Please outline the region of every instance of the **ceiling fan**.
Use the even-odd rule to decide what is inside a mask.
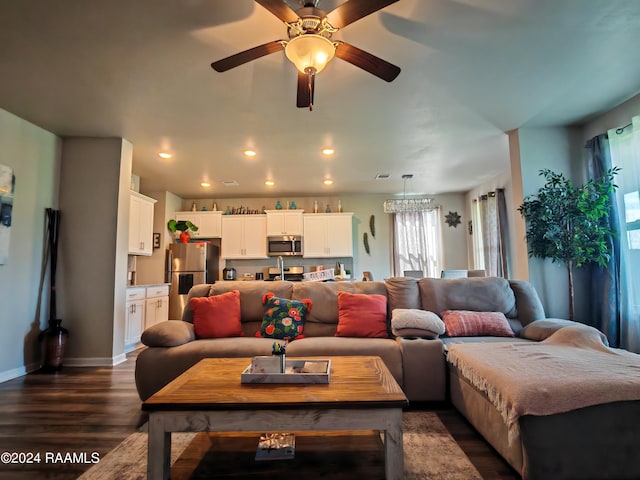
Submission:
[[[307,107],[312,111],[314,93],[315,77],[334,56],[354,65],[388,82],[393,81],[400,72],[400,68],[382,59],[345,42],[331,40],[332,34],[350,24],[399,0],[348,0],[328,13],[317,8],[318,0],[305,0],[301,8],[294,10],[282,0],[254,0],[286,24],[288,32],[288,40],[276,40],[247,50],[214,62],[210,65],[215,71],[223,72],[272,53],[284,50],[287,57],[298,68],[297,99],[297,107]]]

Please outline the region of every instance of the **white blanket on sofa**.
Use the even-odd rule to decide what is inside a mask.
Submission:
[[[474,343],[450,344],[447,360],[457,368],[460,374],[475,387],[485,393],[501,414],[509,429],[509,441],[517,431],[518,417],[525,415],[549,415],[609,402],[640,400],[640,356],[624,350],[609,348],[602,343],[600,333],[591,327],[578,324],[562,328],[540,343]]]

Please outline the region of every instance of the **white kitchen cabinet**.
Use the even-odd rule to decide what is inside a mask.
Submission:
[[[146,289],[142,287],[135,287],[131,288],[127,288],[126,297],[125,335],[125,352],[129,351],[136,347],[140,340],[142,332],[144,328],[145,316],[145,305]],[[126,347],[130,347],[127,351]]]
[[[144,329],[146,329],[158,323],[168,320],[169,312],[169,285],[162,285],[160,286],[152,286],[146,288],[145,319]]]
[[[308,258],[347,257],[353,257],[352,218],[353,213],[330,213],[326,214],[305,214],[303,217],[304,246],[303,257]]]
[[[133,191],[130,191],[129,228],[129,244],[128,253],[132,255],[140,255],[151,256],[153,248],[153,224],[154,206],[155,200]]]
[[[302,235],[303,231],[303,210],[266,210],[267,236],[294,235]]]
[[[175,212],[175,220],[188,220],[198,227],[198,232],[189,232],[192,238],[221,238],[221,225],[222,211],[184,211],[182,212]]]
[[[266,215],[226,215],[222,216],[222,226],[221,257],[232,259],[250,259],[267,258],[266,225]]]

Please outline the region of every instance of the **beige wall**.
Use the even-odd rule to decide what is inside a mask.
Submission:
[[[69,339],[66,364],[74,365],[110,365],[124,360],[124,333],[128,235],[129,190],[132,156],[132,146],[128,141],[117,138],[64,138],[62,154],[62,166],[59,203],[63,214],[60,243],[62,248],[61,253],[60,311],[72,334]]]

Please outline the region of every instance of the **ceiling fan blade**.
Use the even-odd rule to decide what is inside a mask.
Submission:
[[[343,42],[338,42],[335,52],[335,56],[364,70],[388,82],[393,81],[399,74],[402,69],[384,60],[354,46]]]
[[[299,72],[298,71],[297,93],[297,102],[296,104],[298,108],[308,108],[312,111],[314,96],[315,74],[311,73],[307,74]]]
[[[291,23],[296,22],[299,18],[295,11],[290,8],[283,0],[254,0],[282,21],[286,23]]]
[[[219,72],[224,72],[231,69],[261,57],[284,49],[282,42],[283,41],[277,40],[244,51],[217,61],[212,63],[211,65],[213,69]]]
[[[399,0],[348,0],[327,14],[327,19],[332,26],[336,28],[342,28],[350,24],[389,5]]]

